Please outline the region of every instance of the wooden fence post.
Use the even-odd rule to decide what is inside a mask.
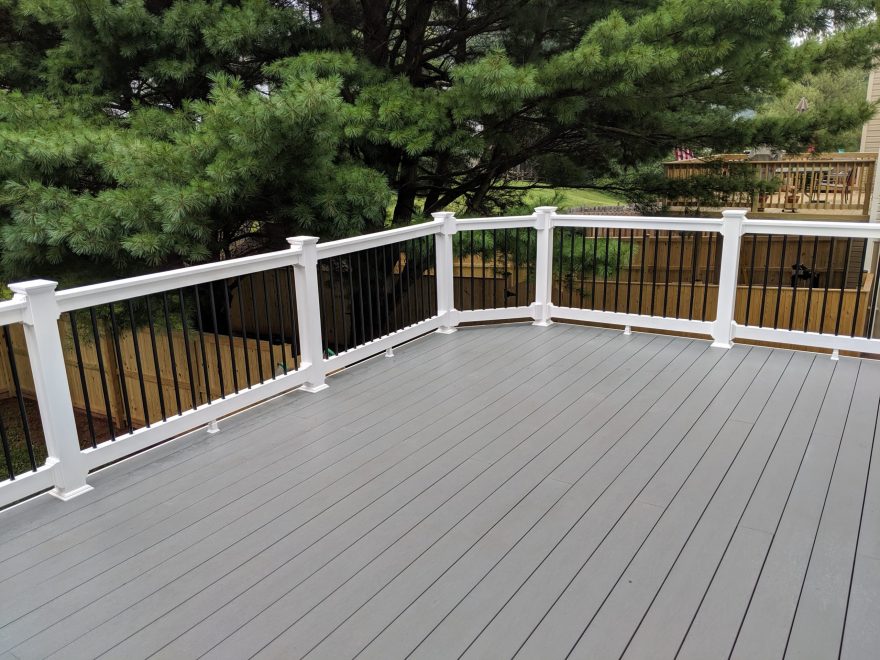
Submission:
[[[10,284],[9,288],[17,295],[26,298],[27,308],[24,314],[23,325],[48,456],[47,465],[52,465],[55,487],[50,493],[59,499],[68,500],[93,489],[86,483],[87,469],[79,445],[77,428],[67,376],[62,344],[58,326],[60,314],[55,295],[56,281],[34,280],[26,282]]]
[[[746,215],[746,211],[741,209],[722,211],[723,221],[721,232],[723,239],[719,279],[716,319],[713,328],[712,336],[714,340],[712,345],[716,347],[730,348],[732,343],[739,263],[743,225]]]
[[[437,331],[441,333],[450,333],[454,332],[458,323],[458,313],[455,308],[454,297],[453,252],[453,238],[457,231],[457,224],[453,212],[435,212],[431,214],[435,220],[442,221],[443,225],[435,236],[436,245],[435,254],[436,263],[435,267],[437,294],[437,314],[442,320],[442,325]]]
[[[536,255],[535,299],[532,312],[534,320],[534,325],[545,326],[550,325],[551,321],[552,285],[552,262],[553,242],[551,218],[557,207],[551,206],[535,207],[534,215],[536,219],[535,226],[537,230]]]
[[[316,243],[320,240],[316,237],[299,236],[287,239],[292,249],[300,252],[298,260],[294,265],[295,291],[297,308],[299,334],[303,368],[308,370],[308,379],[301,389],[310,392],[317,392],[327,388],[325,380],[322,333],[320,318],[320,307],[317,252]]]

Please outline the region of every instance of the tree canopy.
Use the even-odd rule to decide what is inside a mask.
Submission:
[[[595,185],[613,174],[665,156],[676,144],[730,151],[751,144],[807,145],[827,126],[827,114],[747,113],[809,75],[870,66],[880,40],[870,0],[609,0],[600,4],[578,0],[76,0],[0,0],[0,262],[7,278],[46,275],[73,282],[180,265],[284,246],[283,237],[304,232],[332,238],[408,222],[458,201],[470,212],[491,212],[523,192],[506,180],[510,169],[528,162],[544,182],[577,187]],[[861,100],[847,104],[837,123],[845,130],[863,121],[873,109]]]

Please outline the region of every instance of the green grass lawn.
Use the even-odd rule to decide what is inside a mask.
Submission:
[[[525,202],[530,205],[536,204],[542,200],[557,193],[561,196],[561,201],[557,204],[561,210],[568,208],[598,206],[614,206],[625,203],[622,199],[613,195],[600,191],[569,188],[557,188],[555,189],[535,189],[528,192],[525,196]]]

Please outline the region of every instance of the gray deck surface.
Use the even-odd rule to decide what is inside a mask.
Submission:
[[[289,394],[224,422],[218,435],[195,434],[92,475],[93,492],[65,504],[45,496],[0,514],[0,658],[293,658],[564,658],[878,658],[880,637],[880,448],[875,449],[880,388],[880,362],[745,346],[717,350],[704,341],[559,324],[546,328],[514,324],[435,334],[401,347],[393,359],[375,358],[331,378],[326,392]]]

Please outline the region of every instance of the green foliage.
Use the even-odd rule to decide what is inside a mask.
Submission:
[[[572,280],[580,280],[588,277],[609,278],[628,266],[634,256],[627,241],[610,238],[594,238],[583,232],[555,231],[554,235],[553,256],[552,263],[554,272]],[[495,230],[458,232],[453,239],[453,258],[477,255],[487,264],[493,264],[496,273],[502,272],[505,264],[517,264],[521,267],[527,267],[533,277],[535,269],[536,239],[534,230],[499,229]]]
[[[825,70],[805,76],[802,80],[789,86],[782,95],[768,101],[759,107],[758,114],[761,120],[797,125],[816,126],[815,131],[810,137],[811,144],[818,152],[845,151],[858,151],[860,147],[862,111],[865,102],[868,76],[867,72],[859,68],[846,68],[838,70]],[[806,98],[808,106],[805,112],[798,112],[797,107],[801,100]],[[795,150],[802,145],[793,144]]]
[[[305,232],[332,239],[388,226],[387,207],[394,200],[390,223],[398,225],[449,206],[471,215],[502,211],[525,201],[523,191],[510,183],[511,169],[528,163],[546,186],[577,188],[601,187],[610,177],[664,157],[676,144],[727,152],[753,144],[806,145],[855,127],[874,110],[866,102],[849,99],[794,119],[774,111],[744,115],[818,72],[869,67],[877,53],[878,29],[870,0],[612,0],[602,3],[562,0],[452,2],[448,0],[296,2],[283,0],[0,0],[0,266],[6,279],[49,275],[70,284],[285,247],[284,237]]]

